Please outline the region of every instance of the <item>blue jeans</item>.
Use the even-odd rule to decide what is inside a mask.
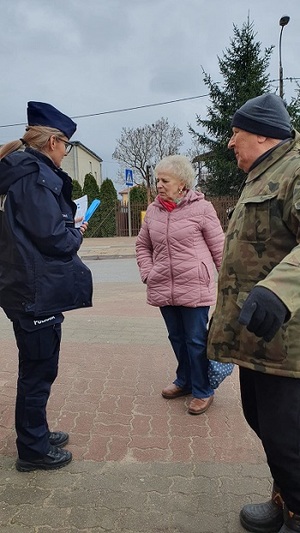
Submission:
[[[170,341],[178,362],[174,384],[192,393],[193,397],[198,398],[208,398],[214,394],[214,390],[210,387],[207,373],[208,365],[208,361],[206,353],[207,341],[207,327],[209,306],[193,308],[180,306],[165,306],[160,308],[163,317],[168,331],[168,337]]]

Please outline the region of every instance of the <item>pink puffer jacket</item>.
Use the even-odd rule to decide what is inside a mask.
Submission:
[[[162,206],[157,198],[148,208],[136,242],[136,255],[142,281],[147,284],[147,302],[151,305],[160,307],[168,305],[192,307],[209,306],[214,304],[216,299],[215,278],[215,267],[219,270],[222,257],[224,234],[215,210],[211,203],[205,200],[203,194],[190,190],[174,210],[169,212]]]

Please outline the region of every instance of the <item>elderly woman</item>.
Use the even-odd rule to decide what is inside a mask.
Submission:
[[[172,399],[192,393],[192,398],[189,404],[188,413],[196,415],[204,413],[213,402],[213,392],[208,379],[208,363],[206,351],[208,314],[210,306],[214,304],[216,296],[215,283],[215,266],[218,271],[221,263],[224,236],[223,231],[216,213],[211,203],[205,200],[203,193],[193,191],[195,172],[189,160],[185,156],[174,155],[163,158],[157,165],[155,171],[158,195],[148,209],[136,242],[137,261],[142,281],[147,284],[147,302],[151,305],[159,307],[165,322],[169,337],[178,365],[174,382],[162,390],[162,397]]]
[[[8,143],[0,148],[0,305],[12,323],[19,352],[19,372],[18,376],[15,420],[16,424],[18,458],[16,464],[18,471],[45,470],[61,468],[72,460],[71,452],[61,449],[68,441],[68,434],[60,431],[50,432],[47,424],[46,409],[51,387],[57,375],[61,335],[62,311],[91,306],[92,290],[92,280],[90,272],[77,255],[87,224],[83,223],[77,230],[74,226],[75,203],[71,201],[72,180],[60,167],[63,158],[72,145],[69,141],[77,126],[71,119],[49,104],[41,102],[29,102],[27,110],[28,125],[22,139]]]

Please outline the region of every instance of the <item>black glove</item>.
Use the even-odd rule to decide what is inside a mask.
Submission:
[[[244,303],[238,319],[239,322],[247,327],[248,331],[253,332],[257,337],[261,337],[267,342],[271,341],[279,329],[288,318],[290,314],[289,311],[285,305],[271,290],[259,286],[253,288]]]

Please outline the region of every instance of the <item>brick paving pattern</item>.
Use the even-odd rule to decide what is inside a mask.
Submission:
[[[0,395],[0,531],[23,533],[70,532],[123,533],[242,533],[238,518],[239,508],[245,503],[267,497],[270,490],[270,479],[261,445],[246,424],[241,413],[237,368],[216,392],[214,402],[206,414],[191,417],[187,412],[189,397],[167,400],[162,398],[160,390],[174,379],[175,362],[159,310],[146,305],[144,285],[138,281],[124,282],[95,282],[94,308],[65,313],[59,375],[53,387],[48,409],[48,418],[52,430],[61,429],[70,432],[69,449],[73,452],[74,461],[62,470],[51,472],[18,473],[14,467],[15,455],[14,408],[17,365],[16,349],[10,323],[1,311],[0,318],[1,338]],[[87,239],[80,253],[93,266],[95,257],[131,257],[134,253],[134,238],[115,239]]]

